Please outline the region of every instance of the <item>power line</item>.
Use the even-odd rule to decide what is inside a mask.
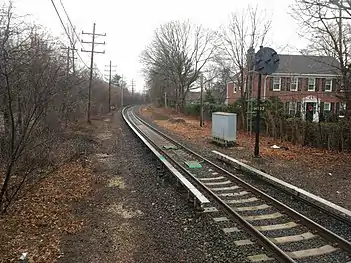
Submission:
[[[71,21],[71,20],[62,1],[63,0],[60,0],[60,3],[63,9],[70,24],[74,33],[78,40],[80,38],[77,33],[73,24]],[[83,45],[80,46],[84,47]]]
[[[71,45],[72,45],[73,48],[74,46],[74,44],[63,22],[61,17],[53,0],[51,0],[51,2],[56,12],[56,13],[60,20],[62,27],[63,27],[66,34],[69,40]],[[87,68],[89,68],[82,58],[79,53],[78,54],[77,52],[78,56],[83,63]]]

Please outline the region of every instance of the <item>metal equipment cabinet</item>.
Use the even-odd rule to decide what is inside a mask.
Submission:
[[[237,116],[235,113],[215,112],[213,113],[212,114],[212,140],[218,143],[222,144],[226,146],[230,145],[234,145],[234,144],[236,140],[237,120]]]

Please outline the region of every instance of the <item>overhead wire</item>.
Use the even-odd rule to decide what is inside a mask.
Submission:
[[[56,12],[57,16],[58,16],[62,26],[63,27],[66,34],[69,40],[72,47],[74,46],[74,44],[65,26],[61,17],[55,4],[53,0],[50,0]],[[82,58],[79,53],[77,53],[79,58],[80,58],[81,62],[85,65],[85,67],[89,68],[90,67],[86,64]]]
[[[62,7],[69,22],[70,26],[71,26],[74,33],[77,38],[79,39],[79,35],[78,35],[72,22],[64,5],[62,0],[60,0],[60,3]],[[99,72],[103,79],[103,75],[104,75],[99,68],[96,68],[98,72]],[[84,48],[84,46],[80,41],[81,46]]]
[[[79,39],[79,35],[78,35],[72,22],[71,21],[71,20],[62,1],[63,0],[60,0],[60,3],[62,7],[69,22],[75,35],[77,38],[78,39]],[[82,43],[80,41],[81,46],[84,47]]]

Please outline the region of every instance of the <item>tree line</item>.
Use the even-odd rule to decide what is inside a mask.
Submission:
[[[11,2],[10,5],[0,7],[1,12],[0,17],[0,213],[5,212],[9,206],[16,198],[24,186],[33,184],[41,179],[43,167],[58,165],[57,160],[53,157],[62,145],[67,145],[67,131],[72,124],[86,119],[88,91],[89,69],[76,64],[76,68],[67,67],[67,61],[66,52],[60,48],[65,45],[64,41],[49,34],[39,25],[28,24],[25,17],[17,16]],[[94,72],[92,87],[92,116],[109,112],[108,105],[108,85],[98,73]],[[120,90],[116,86],[127,86],[117,74],[113,79],[112,104],[115,108],[120,107]],[[125,104],[130,104],[134,102],[129,91],[124,89]],[[64,153],[66,159],[70,158],[75,154],[80,154],[79,145],[74,145],[75,148],[71,155],[68,151]],[[142,97],[138,95],[138,101],[142,101]]]
[[[250,88],[250,71],[253,61],[253,50],[257,50],[262,45],[267,45],[268,41],[267,37],[272,27],[272,14],[258,7],[247,6],[247,8],[231,13],[228,23],[215,30],[205,28],[200,25],[193,24],[189,20],[181,21],[171,21],[162,25],[155,31],[153,39],[141,54],[141,61],[144,66],[144,73],[147,80],[150,95],[154,101],[159,100],[162,104],[165,95],[174,102],[174,106],[179,110],[184,111],[187,93],[203,85],[205,90],[215,94],[218,102],[223,103],[226,98],[226,86],[229,81],[234,81],[237,85],[243,103],[239,109],[245,123],[246,120],[247,104],[246,99],[250,90],[245,87],[247,83]],[[334,71],[340,75],[341,89],[338,96],[346,105],[345,116],[348,120],[351,116],[350,59],[350,38],[351,2],[339,0],[332,1],[326,0],[296,0],[290,7],[291,11],[290,15],[298,22],[302,31],[298,33],[303,37],[308,39],[310,44],[300,53],[304,55],[333,56],[339,62]]]

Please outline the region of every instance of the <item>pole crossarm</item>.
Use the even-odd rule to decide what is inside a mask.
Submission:
[[[93,27],[93,33],[86,33],[82,31],[82,34],[86,35],[90,35],[92,36],[92,40],[91,42],[81,41],[82,43],[91,44],[91,49],[90,51],[81,49],[81,52],[84,52],[91,53],[91,61],[90,72],[89,87],[88,100],[87,115],[87,119],[88,123],[91,123],[91,101],[92,83],[93,73],[94,67],[93,69],[94,63],[94,54],[105,54],[105,51],[95,51],[95,46],[101,44],[105,45],[105,42],[101,43],[95,41],[95,38],[98,36],[106,36],[106,32],[105,34],[99,34],[95,32],[96,25],[94,22]]]

